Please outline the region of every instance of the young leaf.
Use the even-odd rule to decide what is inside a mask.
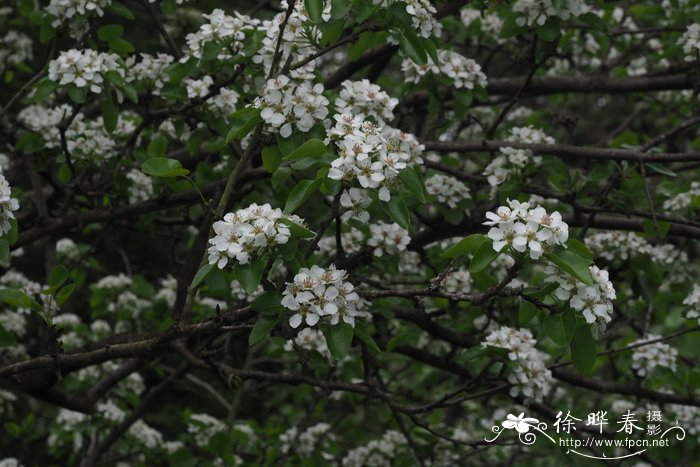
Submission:
[[[576,329],[573,339],[570,344],[571,358],[576,369],[580,372],[587,372],[594,366],[596,359],[596,345],[591,333],[590,325],[578,325]]]
[[[282,156],[277,146],[267,146],[261,150],[262,160],[263,166],[268,173],[274,173],[280,165],[282,158]]]
[[[101,107],[103,122],[105,129],[111,134],[116,128],[118,121],[119,115],[118,111],[111,98],[109,98],[102,102]]]
[[[418,172],[411,168],[407,168],[398,172],[399,177],[404,185],[408,190],[413,195],[421,202],[426,203],[426,191],[422,180]]]
[[[261,317],[257,320],[250,333],[248,341],[250,346],[251,346],[257,343],[269,334],[277,323],[281,315],[279,315],[272,319]]]
[[[158,135],[150,140],[147,149],[147,153],[150,158],[161,158],[165,156],[167,149],[167,141],[165,137],[161,135]]]
[[[450,247],[439,255],[444,258],[453,258],[466,255],[474,252],[485,242],[489,240],[487,237],[481,234],[471,234]]]
[[[244,138],[256,125],[262,121],[260,114],[260,109],[249,107],[240,110],[230,115],[229,118],[232,123],[232,125],[226,137],[226,144],[227,144],[234,140],[238,140]]]
[[[318,23],[321,21],[324,7],[324,3],[323,0],[304,0],[304,6],[307,14],[310,20],[314,23]]]
[[[555,343],[561,346],[569,345],[573,339],[576,328],[576,318],[575,313],[571,310],[567,310],[562,313],[549,315],[545,317],[543,324],[546,333]]]
[[[234,276],[236,279],[247,293],[253,293],[261,282],[264,269],[267,264],[267,260],[263,257],[255,260],[246,264],[241,264],[237,263],[234,268]]]
[[[49,286],[57,288],[61,285],[67,280],[69,276],[69,272],[65,266],[60,264],[55,266],[50,273],[49,278]]]
[[[369,349],[376,353],[381,353],[381,350],[375,341],[363,327],[357,323],[354,329],[354,335],[358,337]]]
[[[63,306],[64,302],[68,300],[75,290],[76,288],[76,283],[70,283],[63,287],[56,295],[56,302],[58,306]]]
[[[545,254],[545,257],[551,261],[560,269],[565,272],[566,272],[587,285],[593,285],[593,279],[589,267],[590,261],[567,249],[556,252]]]
[[[325,337],[329,351],[336,360],[342,360],[350,351],[353,335],[353,328],[348,324],[342,322],[336,325],[332,326],[325,322],[322,322],[319,326]]]
[[[281,305],[282,295],[277,292],[265,292],[251,302],[251,307],[257,312],[262,315],[280,314],[285,308]]]
[[[410,231],[411,227],[410,214],[405,204],[401,198],[394,196],[387,202],[382,204],[382,206],[389,217],[405,230]]]
[[[170,159],[161,157],[155,157],[157,158],[152,158],[145,161],[142,166],[142,171],[147,174],[152,176],[166,178],[171,178],[179,176],[183,176],[189,174],[189,170],[182,168],[180,162],[174,159]]]
[[[538,309],[533,303],[523,300],[520,305],[519,310],[518,317],[518,321],[521,326],[526,324],[538,313]]]
[[[314,157],[323,155],[326,151],[326,147],[323,142],[317,139],[310,139],[304,143],[298,148],[283,159],[288,160],[295,160],[310,157]]]
[[[191,288],[197,287],[207,276],[216,265],[207,263],[200,267],[195,275],[191,284]]]
[[[281,218],[279,221],[289,226],[290,230],[291,236],[297,238],[313,238],[316,234],[312,231],[286,218]]]
[[[123,35],[124,29],[122,25],[116,24],[111,24],[100,27],[97,31],[98,39],[108,42],[119,38]]]
[[[427,57],[426,52],[421,41],[415,33],[415,32],[410,29],[405,29],[402,34],[397,37],[400,49],[406,56],[419,65],[423,65],[427,63]]]
[[[494,250],[492,241],[484,241],[476,250],[470,264],[469,269],[471,273],[476,273],[482,271],[498,257],[501,252]]]
[[[291,192],[288,197],[284,210],[287,213],[292,213],[297,209],[316,191],[317,191],[322,181],[320,178],[315,180],[303,180],[297,184],[297,185]]]

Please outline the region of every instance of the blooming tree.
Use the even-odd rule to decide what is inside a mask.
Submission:
[[[487,443],[493,425],[525,435],[541,420],[554,421],[558,414],[657,412],[685,429],[687,437],[672,449],[644,450],[635,465],[688,465],[700,457],[700,370],[698,366],[700,195],[700,23],[700,1],[487,0],[283,0],[279,2],[201,2],[193,0],[9,0],[0,6],[0,409],[0,466],[35,465],[501,465],[521,458],[524,465],[560,465],[567,454],[545,446]],[[626,433],[582,424],[577,434],[621,439]],[[625,444],[608,451],[591,448],[590,456],[638,456]],[[568,457],[574,465],[587,465],[587,457]]]

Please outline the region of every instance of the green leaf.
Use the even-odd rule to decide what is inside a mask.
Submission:
[[[132,20],[136,18],[128,8],[121,4],[116,2],[113,2],[106,8],[110,11],[116,15]]]
[[[453,258],[473,253],[485,242],[489,240],[487,237],[482,234],[473,234],[464,238],[441,253],[440,257],[447,258]]]
[[[416,64],[423,65],[427,63],[427,57],[426,52],[420,40],[414,32],[406,28],[401,35],[396,36],[401,51]]]
[[[289,227],[290,233],[292,237],[297,238],[313,238],[316,234],[312,231],[299,224],[296,223],[287,218],[280,218],[279,222],[283,223]]]
[[[670,223],[666,221],[657,220],[656,224],[653,219],[645,219],[643,222],[643,229],[646,234],[654,236],[665,236],[668,234],[670,227]]]
[[[589,25],[593,29],[601,31],[607,31],[607,25],[603,19],[594,13],[590,12],[579,16],[578,19]]]
[[[190,287],[193,288],[197,287],[207,276],[211,272],[215,266],[215,264],[209,264],[207,263],[200,267],[194,277]]]
[[[291,192],[288,197],[284,210],[287,213],[292,213],[297,209],[316,191],[317,191],[322,181],[320,178],[315,180],[303,180],[297,184],[297,185]]]
[[[223,44],[216,42],[209,41],[204,44],[202,55],[202,60],[206,61],[216,60],[223,46]]]
[[[324,3],[323,0],[304,0],[304,6],[307,14],[310,20],[314,23],[319,23],[322,19],[322,15],[324,7]]]
[[[577,371],[585,373],[591,370],[595,363],[597,350],[595,342],[592,336],[590,325],[578,325],[576,329],[573,339],[570,344],[571,358]]]
[[[568,250],[572,251],[588,261],[593,262],[593,256],[589,249],[585,245],[585,244],[578,240],[574,238],[569,238],[566,243]]]
[[[557,344],[561,346],[565,346],[569,345],[574,337],[574,335],[576,328],[576,317],[573,310],[567,310],[562,313],[549,315],[544,318],[543,325],[545,331],[550,338]]]
[[[410,231],[411,227],[410,214],[405,204],[401,198],[394,196],[387,202],[382,204],[382,206],[389,217],[405,230]]]
[[[501,252],[494,250],[492,241],[484,241],[476,250],[469,266],[470,273],[476,273],[482,271],[498,257]],[[507,246],[503,247],[507,249]]]
[[[104,77],[108,79],[112,83],[119,88],[123,88],[126,83],[122,75],[119,71],[115,70],[110,70],[104,73]]]
[[[134,104],[138,103],[138,94],[136,90],[133,86],[129,84],[125,84],[120,88],[131,102],[136,103]]]
[[[114,104],[111,98],[109,98],[102,102],[101,107],[103,122],[105,129],[111,134],[116,128],[118,121],[119,115],[118,110]]]
[[[248,107],[235,112],[229,116],[231,127],[226,137],[226,144],[227,144],[234,140],[238,140],[243,138],[262,121],[259,109]]]
[[[18,235],[18,224],[17,220],[13,218],[9,220],[10,225],[10,229],[7,235],[7,239],[9,243],[9,245],[13,245],[16,243]]]
[[[263,316],[270,317],[267,315],[279,314],[285,309],[281,304],[282,294],[276,292],[266,291],[251,302],[251,308]]]
[[[103,41],[111,41],[119,38],[123,35],[124,29],[122,25],[116,24],[110,24],[101,27],[97,30],[97,34],[99,39]]]
[[[70,283],[64,287],[60,289],[60,290],[56,295],[56,302],[58,306],[62,306],[64,302],[68,300],[75,290],[77,285],[74,283]]]
[[[165,156],[167,149],[167,142],[166,138],[162,135],[158,135],[153,137],[149,143],[147,149],[147,153],[150,158],[162,158]]]
[[[56,288],[63,284],[67,280],[69,276],[69,272],[65,266],[59,264],[59,265],[55,266],[50,273],[49,278],[49,286]]]
[[[253,293],[261,283],[264,269],[267,264],[267,257],[262,257],[243,265],[244,264],[237,263],[234,267],[234,276],[236,279],[247,293]]]
[[[377,344],[374,340],[364,328],[358,323],[354,329],[354,335],[358,337],[369,349],[376,353],[381,353],[381,350]]]
[[[589,269],[590,261],[567,249],[556,252],[545,254],[545,257],[556,265],[561,270],[571,275],[582,282],[587,285],[593,285],[593,278]]]
[[[302,144],[302,145],[283,159],[288,160],[295,160],[310,157],[322,156],[325,152],[326,148],[325,144],[321,141],[317,139],[310,139]]]
[[[51,95],[58,85],[59,84],[46,78],[37,83],[32,99],[37,102],[41,102],[46,100]]]
[[[8,267],[10,260],[10,246],[9,242],[7,238],[3,237],[4,238],[0,238],[0,264],[3,264],[4,267]]]
[[[142,166],[142,171],[147,174],[152,176],[164,178],[172,178],[180,176],[184,176],[190,173],[189,170],[182,168],[181,164],[178,160],[160,157],[152,158],[145,161]]]
[[[69,184],[73,177],[70,167],[66,162],[59,167],[58,174],[58,180],[63,184]]]
[[[343,359],[350,351],[353,335],[353,327],[346,323],[342,323],[332,326],[326,322],[322,322],[319,326],[326,339],[327,345],[332,356],[337,360]]]
[[[263,166],[268,173],[274,173],[281,164],[282,156],[277,146],[268,146],[262,149],[262,160]]]
[[[538,310],[537,306],[530,302],[523,300],[520,305],[519,310],[518,317],[518,321],[521,326],[526,324],[537,314]]]
[[[558,39],[560,35],[561,31],[561,27],[560,22],[556,19],[550,17],[545,24],[536,28],[536,32],[538,37],[544,41],[548,42],[552,42]]]
[[[391,338],[387,344],[386,349],[387,352],[391,352],[397,347],[403,343],[408,340],[409,337],[408,334],[397,334]]]
[[[70,86],[68,90],[68,94],[70,98],[73,102],[77,104],[81,104],[86,101],[87,93],[87,88],[85,87],[79,88],[74,86]]]
[[[248,341],[250,346],[251,346],[257,343],[265,337],[268,336],[279,320],[281,315],[279,315],[272,319],[261,317],[257,320],[250,333]]]
[[[427,194],[425,188],[422,178],[415,168],[407,168],[398,172],[398,175],[402,182],[409,192],[417,198],[420,202],[425,203]]]
[[[31,310],[40,314],[43,314],[43,307],[35,300],[19,289],[2,289],[0,292],[0,300],[14,307],[30,308]]]
[[[117,39],[110,40],[109,43],[110,50],[118,53],[127,54],[133,53],[135,50],[134,46],[128,41],[121,38],[115,38]]]

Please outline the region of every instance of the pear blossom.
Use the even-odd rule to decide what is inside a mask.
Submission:
[[[310,268],[301,268],[294,278],[292,282],[287,283],[281,303],[285,308],[293,312],[288,322],[292,328],[297,328],[304,322],[309,326],[315,326],[322,318],[329,316],[330,323],[334,325],[339,323],[341,319],[346,323],[354,326],[356,317],[365,315],[356,308],[361,299],[350,282],[346,282],[346,271],[336,269],[334,265],[324,268],[315,265]]]

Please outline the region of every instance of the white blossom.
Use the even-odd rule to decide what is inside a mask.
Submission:
[[[405,250],[411,239],[407,231],[395,223],[388,224],[381,221],[370,225],[370,236],[368,240],[367,245],[374,248],[374,256],[380,257],[385,254],[390,255],[397,255]]]
[[[377,85],[372,83],[366,79],[359,81],[353,81],[347,80],[341,83],[341,89],[338,97],[335,102],[336,112],[340,114],[349,114],[364,119],[372,118],[379,124],[384,125],[385,121],[393,119],[393,110],[398,103],[398,99],[391,97]]]
[[[208,241],[211,245],[208,251],[210,264],[215,264],[222,269],[231,259],[240,264],[248,264],[252,257],[266,250],[288,242],[290,235],[289,226],[280,221],[286,219],[298,224],[303,224],[303,220],[295,215],[286,215],[279,209],[273,209],[269,204],[259,205],[253,203],[248,207],[225,215],[223,219],[214,223],[213,228],[215,236]]]
[[[632,367],[639,376],[645,376],[652,372],[656,367],[664,367],[674,371],[676,370],[676,358],[678,354],[677,350],[666,343],[660,341],[652,344],[648,344],[637,347],[633,350],[632,359]],[[661,338],[657,335],[649,334],[629,344],[631,345],[640,344]]]
[[[354,286],[346,280],[346,271],[336,269],[334,265],[324,269],[315,265],[310,268],[301,268],[294,278],[293,282],[287,283],[281,303],[286,309],[290,310],[294,313],[289,319],[289,323],[292,328],[297,328],[304,322],[309,326],[315,326],[322,317],[329,316],[331,325],[339,324],[340,320],[354,327],[356,317],[363,317],[364,313],[357,309],[361,297],[353,290]]]
[[[545,364],[546,354],[534,348],[537,342],[533,337],[530,331],[526,329],[516,329],[504,326],[488,334],[482,344],[508,349],[508,358],[518,364],[508,376],[508,380],[513,386],[510,391],[511,396],[523,395],[527,399],[541,400],[552,384],[553,379],[550,371]]]
[[[535,27],[544,25],[548,18],[558,18],[562,20],[567,20],[571,18],[575,18],[591,10],[584,0],[566,0],[562,1],[550,0],[517,0],[512,6],[512,11],[520,14],[516,20],[517,25],[522,26]]]
[[[682,46],[686,61],[694,61],[699,58],[700,48],[700,23],[695,23],[688,26],[681,38],[679,39],[678,44]]]
[[[80,88],[87,88],[92,92],[98,94],[102,92],[103,74],[112,71],[125,78],[126,73],[122,61],[116,54],[100,52],[90,49],[81,50],[71,49],[59,54],[58,58],[51,60],[48,67],[48,78],[62,85],[70,84]]]
[[[463,182],[451,176],[440,174],[434,174],[425,181],[425,187],[428,194],[435,196],[438,202],[445,204],[454,209],[463,201],[471,198],[470,190]]]

